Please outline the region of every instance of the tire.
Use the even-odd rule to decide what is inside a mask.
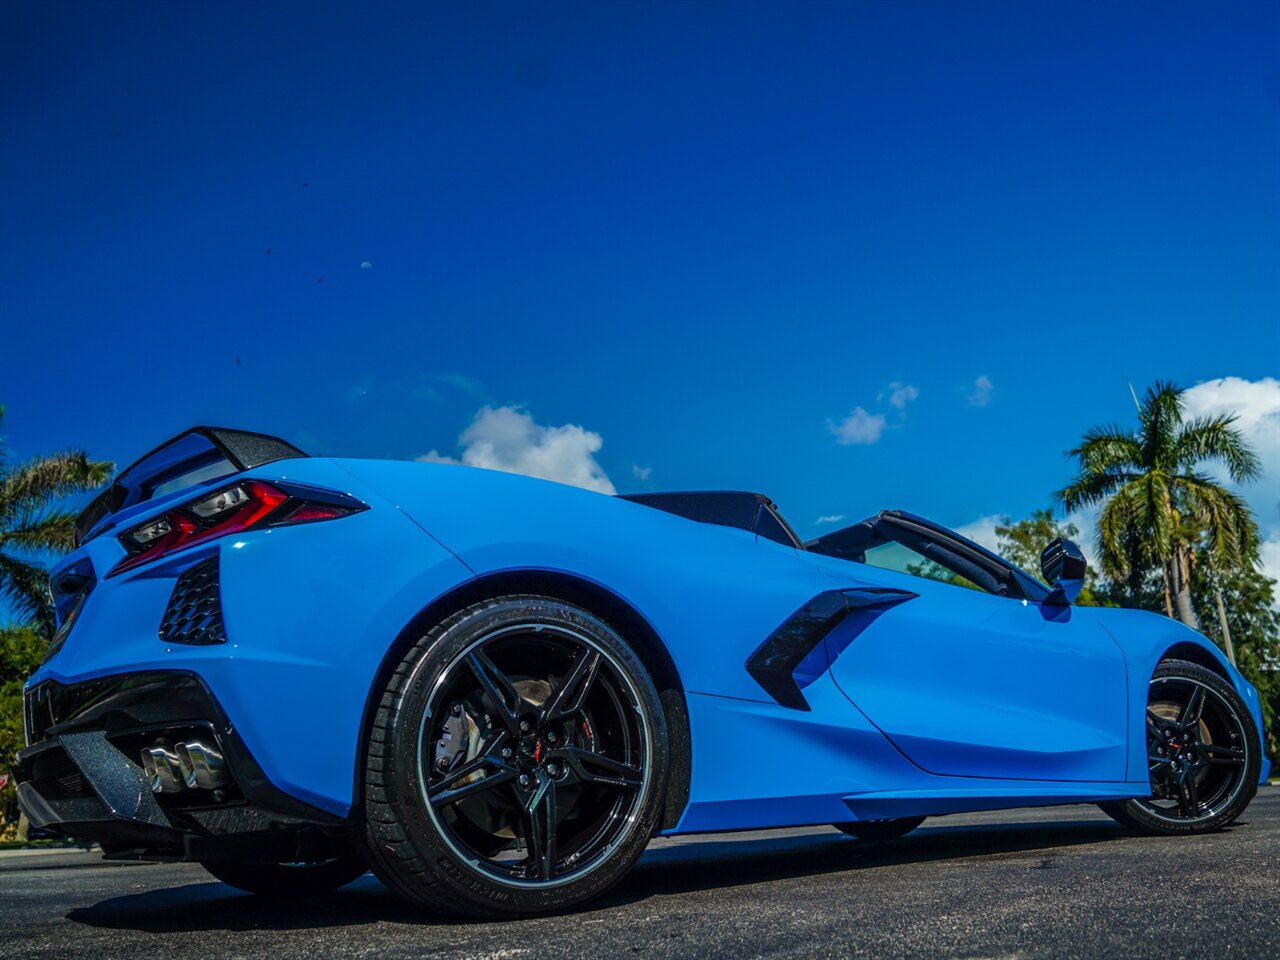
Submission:
[[[866,842],[879,842],[897,839],[906,835],[921,825],[926,818],[925,816],[857,821],[834,824],[835,828],[846,834]]]
[[[668,763],[668,739],[657,691],[639,657],[611,627],[588,611],[545,596],[507,596],[471,606],[436,626],[403,656],[380,699],[370,732],[365,773],[365,838],[373,871],[394,893],[431,909],[467,916],[510,917],[564,910],[605,892],[629,870],[645,847],[662,812]]]
[[[1187,661],[1169,660],[1159,664],[1150,682],[1147,712],[1147,740],[1152,796],[1098,804],[1109,816],[1133,830],[1152,835],[1190,835],[1216,831],[1230,824],[1242,813],[1256,794],[1262,753],[1257,728],[1245,703],[1226,679],[1204,667]]]
[[[207,861],[201,863],[205,870],[220,881],[245,892],[278,899],[312,896],[328,893],[348,884],[369,870],[364,860],[352,853],[328,860],[311,863],[285,864],[244,863],[224,861]]]

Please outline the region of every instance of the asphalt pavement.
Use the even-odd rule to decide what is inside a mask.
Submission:
[[[1217,835],[1177,839],[1136,837],[1088,805],[937,818],[904,839],[874,847],[822,828],[655,840],[631,875],[605,898],[569,915],[499,923],[465,922],[434,916],[397,900],[370,875],[327,897],[292,903],[267,902],[224,887],[194,865],[106,865],[79,851],[0,857],[0,956],[7,958],[236,958],[437,957],[509,960],[586,957],[746,957],[1183,958],[1280,958],[1280,787],[1265,787],[1240,822]]]

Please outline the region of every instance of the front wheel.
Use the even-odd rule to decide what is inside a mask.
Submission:
[[[867,842],[887,841],[903,837],[921,825],[926,818],[923,816],[898,818],[856,821],[834,824],[837,829],[846,834]]]
[[[581,608],[544,596],[507,596],[470,607],[442,622],[407,652],[382,695],[371,733],[365,779],[366,840],[373,870],[393,892],[434,909],[477,916],[518,916],[564,909],[604,892],[630,868],[648,842],[662,807],[667,765],[667,735],[658,695],[639,657],[608,624]]]
[[[1243,812],[1255,794],[1260,773],[1261,751],[1257,729],[1245,703],[1230,684],[1215,672],[1188,661],[1168,660],[1158,666],[1150,682],[1146,718],[1147,749],[1151,787],[1151,797],[1099,804],[1102,810],[1122,824],[1147,834],[1182,835],[1210,832],[1227,826]]]
[[[244,863],[225,861],[205,861],[200,864],[215,878],[242,891],[273,898],[287,898],[319,895],[333,891],[355,880],[368,870],[366,863],[353,852],[322,861],[291,863]]]

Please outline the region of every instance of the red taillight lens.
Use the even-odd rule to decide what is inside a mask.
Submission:
[[[366,505],[342,494],[298,488],[291,485],[277,485],[256,480],[246,480],[202,497],[120,534],[118,540],[130,553],[111,570],[111,576],[206,541],[255,528],[334,519],[367,509]]]

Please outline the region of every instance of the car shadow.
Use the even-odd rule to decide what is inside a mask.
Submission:
[[[858,841],[833,831],[793,834],[708,835],[706,839],[655,840],[635,868],[611,892],[572,912],[591,914],[661,895],[729,888],[839,872],[854,873],[934,861],[1027,855],[1037,868],[1050,868],[1057,850],[1134,836],[1117,824],[1095,820],[1042,823],[925,827],[902,839],[878,843]],[[275,900],[247,895],[213,880],[116,896],[69,912],[66,919],[92,927],[162,933],[178,932],[312,929],[378,923],[429,925],[477,923],[426,913],[392,895],[368,874],[333,894],[301,900]]]

